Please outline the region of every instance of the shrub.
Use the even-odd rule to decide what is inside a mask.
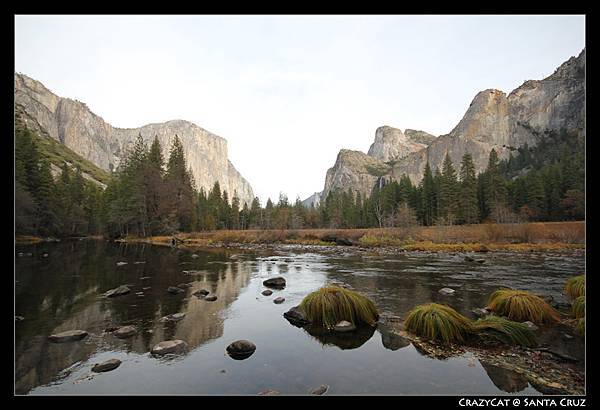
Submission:
[[[331,329],[339,322],[343,320],[349,321],[356,326],[363,324],[367,324],[374,327],[378,319],[378,313],[377,308],[372,301],[356,292],[336,286],[327,286],[313,292],[304,298],[300,305],[309,320],[316,325]]]
[[[572,308],[572,312],[575,317],[575,318],[579,319],[584,317],[585,315],[585,296],[583,295],[578,297],[573,301]]]
[[[585,294],[585,275],[578,275],[580,276],[573,277],[567,280],[565,287],[565,292],[567,296],[571,299],[575,299]]]
[[[471,323],[469,319],[457,312],[449,306],[432,303],[415,306],[409,313],[404,323],[406,329],[418,335],[431,339],[439,340],[445,343],[462,342],[467,338],[471,331]]]
[[[494,292],[490,297],[487,308],[497,314],[519,322],[530,321],[537,323],[551,323],[560,321],[560,317],[557,311],[552,308],[548,303],[541,298],[528,292],[517,290],[503,289]]]
[[[531,347],[537,345],[534,332],[528,326],[524,324],[508,320],[501,317],[491,315],[484,318],[479,319],[473,323],[473,328],[481,337],[494,339],[506,344],[514,344],[526,347]]]

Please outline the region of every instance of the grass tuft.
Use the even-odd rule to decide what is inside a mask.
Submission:
[[[575,329],[575,330],[579,335],[584,336],[585,334],[585,318],[580,318],[577,323]]]
[[[526,325],[505,319],[501,317],[492,315],[479,319],[473,323],[473,330],[481,336],[494,339],[503,343],[530,347],[536,346],[536,341],[534,332]]]
[[[580,276],[573,277],[567,280],[565,287],[565,294],[571,299],[575,299],[585,294],[585,275],[578,275]]]
[[[520,322],[527,321],[531,321],[535,323],[552,323],[560,321],[560,317],[557,311],[541,298],[526,291],[503,289],[494,292],[490,297],[487,308],[498,315],[505,316],[509,319]]]
[[[433,303],[415,306],[409,313],[404,323],[406,329],[418,335],[431,339],[439,340],[445,343],[462,342],[466,339],[472,330],[470,320],[457,312],[449,306]]]
[[[356,292],[336,286],[326,286],[306,296],[301,303],[300,307],[304,312],[309,320],[315,325],[324,327],[331,330],[339,321],[346,320],[357,326],[364,323],[374,327],[379,317],[376,305],[372,301]]]
[[[585,315],[585,296],[581,295],[574,300],[572,304],[572,311],[575,318],[580,319],[584,317]]]

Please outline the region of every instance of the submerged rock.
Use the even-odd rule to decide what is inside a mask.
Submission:
[[[357,328],[352,323],[348,321],[343,320],[339,322],[334,326],[334,331],[341,332],[347,332],[355,330]]]
[[[186,315],[185,313],[174,313],[176,314],[171,314],[166,316],[161,319],[161,321],[178,321],[183,319]]]
[[[266,291],[265,289],[262,293],[262,295],[267,296],[269,296],[273,294],[273,291],[268,289]]]
[[[315,395],[322,395],[326,393],[328,391],[329,387],[328,385],[323,384],[317,388],[310,391],[310,394]]]
[[[184,353],[187,349],[187,343],[181,340],[170,340],[168,341],[164,341],[157,344],[152,348],[151,353],[154,355],[175,354]]]
[[[276,390],[271,389],[267,389],[262,391],[257,395],[266,396],[280,395],[280,392]]]
[[[239,340],[230,344],[226,349],[229,356],[236,360],[242,360],[247,358],[251,356],[255,352],[256,348],[255,344],[247,340]]]
[[[274,277],[276,278],[271,278],[264,281],[263,282],[264,286],[273,288],[282,289],[286,286],[286,282],[285,278],[281,277]]]
[[[69,330],[71,331],[66,331],[56,334],[51,335],[47,338],[52,342],[59,343],[73,341],[77,341],[84,338],[89,334],[83,330]]]
[[[210,295],[212,296],[207,296],[203,299],[206,301],[210,301],[209,302],[215,301],[217,300],[217,296],[215,295]]]
[[[273,303],[278,304],[280,304],[284,302],[285,300],[286,299],[282,297],[278,297],[273,300]]]
[[[104,293],[105,298],[106,297],[114,297],[123,295],[127,294],[131,291],[127,285],[122,285],[114,289],[112,289]]]
[[[495,386],[504,392],[513,393],[519,392],[525,389],[528,385],[528,381],[524,376],[513,370],[488,363],[480,360],[480,363]]]
[[[137,332],[136,328],[128,325],[129,326],[123,326],[119,328],[115,331],[113,333],[114,336],[121,339],[130,337],[136,334]]]
[[[172,294],[178,294],[184,292],[184,290],[177,287],[171,286],[170,285],[167,289],[167,293],[168,292]]]
[[[475,260],[475,259],[469,256],[465,256],[464,260],[468,262],[474,262]]]
[[[449,295],[451,295],[455,293],[455,290],[450,288],[443,288],[438,291],[438,292],[442,294]]]
[[[306,316],[302,310],[299,306],[295,306],[290,309],[282,315],[292,324],[297,327],[302,327],[311,323]]]
[[[92,369],[92,371],[97,373],[101,372],[105,372],[113,370],[120,366],[121,362],[120,360],[116,359],[111,359],[99,364],[95,364]]]

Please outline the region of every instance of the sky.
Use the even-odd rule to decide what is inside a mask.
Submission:
[[[85,102],[91,110],[115,127],[130,128],[176,119],[188,120],[228,140],[229,159],[251,185],[263,204],[284,192],[292,202],[322,190],[327,169],[333,166],[340,148],[367,151],[380,125],[423,130],[437,136],[448,133],[459,122],[477,92],[493,87],[508,93],[527,80],[544,78],[572,56],[577,56],[585,45],[585,16],[453,16],[283,16],[16,16],[15,21],[15,70],[36,79],[57,95]]]

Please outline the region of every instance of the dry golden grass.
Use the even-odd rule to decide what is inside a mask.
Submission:
[[[20,235],[15,237],[15,243],[20,245],[23,244],[33,244],[38,243],[43,241],[44,240],[40,237],[27,235]]]
[[[228,230],[196,232],[177,234],[178,238],[184,239],[187,245],[198,246],[239,243],[252,244],[270,244],[329,245],[334,244],[323,239],[329,237],[337,237],[347,239],[358,245],[366,247],[398,247],[406,250],[425,251],[466,252],[490,251],[498,250],[519,252],[540,251],[548,251],[585,248],[585,222],[559,222],[516,224],[491,224],[398,228],[342,229],[261,230]],[[170,243],[171,236],[158,236],[145,239],[152,243]]]
[[[429,303],[416,306],[409,312],[404,323],[406,329],[420,336],[430,339],[440,340],[444,343],[449,343],[464,342],[473,331],[471,321],[467,318],[448,306],[435,303]]]
[[[571,299],[575,299],[585,294],[585,275],[578,275],[580,276],[573,277],[568,280],[565,285],[565,294]]]

